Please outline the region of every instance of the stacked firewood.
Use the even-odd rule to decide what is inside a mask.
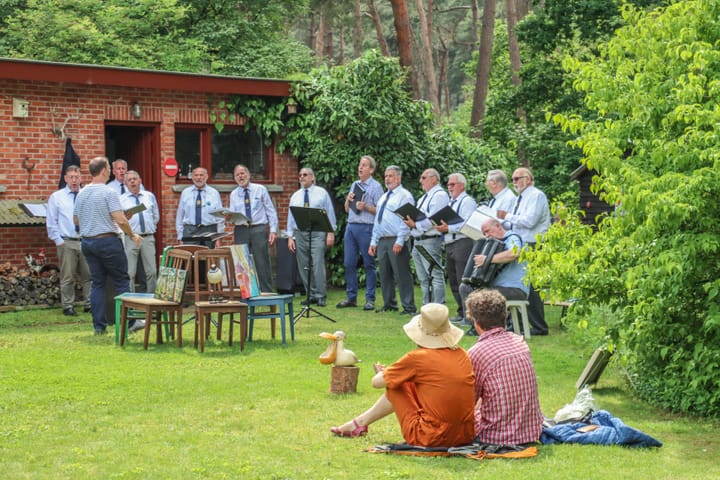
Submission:
[[[8,262],[0,263],[0,305],[5,306],[48,305],[53,305],[60,302],[59,278],[55,271],[47,276],[36,276],[26,269],[19,269]]]

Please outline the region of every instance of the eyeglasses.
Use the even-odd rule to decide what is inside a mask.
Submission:
[[[301,173],[300,172],[299,177],[303,177],[310,176],[310,174],[308,173]]]
[[[528,176],[520,176],[516,177],[512,177],[512,181],[515,182],[516,182],[524,178],[528,178]]]
[[[424,180],[428,177],[426,176],[422,176],[421,175],[420,180]]]
[[[447,183],[448,188],[449,187],[457,185],[458,184],[453,182],[453,183],[448,182],[450,183]]]

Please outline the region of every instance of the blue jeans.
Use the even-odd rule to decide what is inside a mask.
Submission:
[[[91,276],[90,305],[95,332],[105,330],[107,326],[106,311],[106,279],[109,277],[113,283],[116,296],[129,291],[129,279],[127,258],[120,238],[115,236],[100,238],[83,238],[81,248],[87,261]]]
[[[344,239],[344,262],[347,298],[349,301],[356,301],[359,287],[358,283],[357,261],[358,255],[362,256],[364,266],[366,274],[366,302],[374,302],[376,295],[376,286],[377,278],[375,258],[368,253],[372,232],[373,224],[349,223],[346,229]]]

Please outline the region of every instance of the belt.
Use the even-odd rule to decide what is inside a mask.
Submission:
[[[141,234],[137,234],[141,237],[148,237],[153,236],[156,234],[154,233],[139,233]]]
[[[268,225],[265,223],[262,224],[244,225],[235,225],[235,227],[246,228],[265,227]]]
[[[96,239],[112,237],[117,237],[118,235],[117,233],[107,232],[109,233],[105,233],[93,236],[84,236],[83,239]]]
[[[378,238],[381,240],[391,239],[395,239],[398,237],[396,236],[385,236]]]
[[[67,237],[63,236],[62,239],[66,241],[78,241],[82,240],[80,238],[72,237]]]
[[[417,240],[426,240],[430,239],[441,238],[441,236],[439,235],[421,235],[417,237],[414,238]]]
[[[455,242],[456,240],[460,240],[464,239],[468,237],[463,234],[455,233],[447,235],[446,233],[445,238],[446,242],[444,243],[449,244]]]

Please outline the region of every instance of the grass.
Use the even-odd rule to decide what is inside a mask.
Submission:
[[[613,365],[604,373],[593,392],[598,408],[606,409],[624,421],[664,442],[661,449],[561,445],[541,446],[539,456],[531,459],[474,461],[458,458],[418,458],[364,453],[363,448],[380,443],[402,441],[395,418],[387,418],[371,426],[368,437],[356,439],[333,438],[328,427],[342,423],[370,405],[380,393],[369,386],[373,361],[391,362],[413,346],[400,327],[409,319],[393,313],[366,313],[359,309],[337,310],[332,306],[343,297],[342,292],[334,291],[323,311],[338,321],[336,325],[320,317],[301,318],[296,327],[296,340],[285,347],[270,338],[267,321],[257,321],[252,343],[241,353],[237,344],[231,350],[225,342],[210,341],[203,355],[192,348],[192,328],[189,323],[183,334],[188,341],[182,350],[172,343],[143,349],[140,335],[133,334],[124,348],[115,347],[112,336],[94,337],[88,314],[75,323],[67,323],[59,308],[0,314],[0,470],[4,479],[158,478],[325,479],[498,478],[544,479],[702,479],[719,477],[717,423],[665,413],[631,397]],[[576,343],[559,326],[559,308],[547,308],[552,335],[529,340],[539,379],[541,406],[548,417],[574,398],[576,381],[592,351]],[[317,334],[338,329],[347,331],[347,345],[363,359],[357,395],[334,395],[329,393],[330,368],[317,362],[328,343]],[[468,349],[475,339],[463,338],[462,345]]]

